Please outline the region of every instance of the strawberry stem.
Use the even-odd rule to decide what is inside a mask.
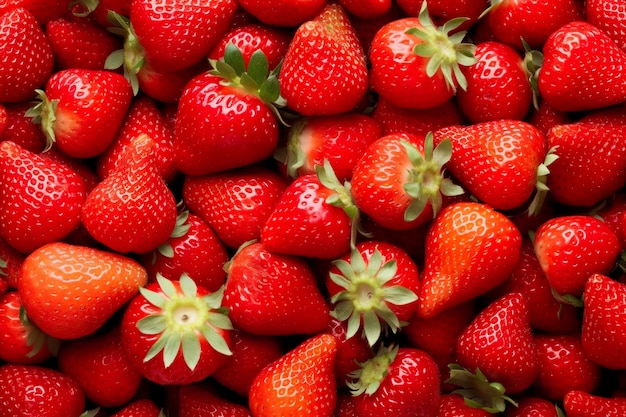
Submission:
[[[547,184],[547,178],[550,172],[549,167],[558,157],[556,153],[557,146],[554,146],[548,151],[544,159],[544,162],[540,164],[537,168],[536,190],[535,195],[528,208],[528,214],[532,216],[539,214],[549,191]]]
[[[517,407],[517,403],[511,398],[505,395],[505,389],[502,384],[495,382],[489,382],[483,373],[477,368],[475,374],[457,364],[449,364],[450,376],[445,382],[462,388],[455,390],[451,393],[462,395],[467,405],[474,408],[480,408],[492,413],[499,413],[505,411],[507,402]]]
[[[36,89],[37,96],[37,100],[36,104],[25,112],[25,117],[31,117],[33,123],[40,124],[46,139],[46,144],[43,152],[50,150],[53,145],[56,141],[56,136],[54,128],[56,121],[56,111],[59,99],[49,100],[44,91],[40,89]]]
[[[360,368],[349,373],[348,376],[353,381],[347,381],[347,385],[352,395],[356,396],[364,394],[371,395],[375,393],[388,373],[388,368],[395,359],[399,350],[399,346],[381,346],[376,355],[372,358],[363,363],[360,363]]]

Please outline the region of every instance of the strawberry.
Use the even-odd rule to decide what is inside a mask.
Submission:
[[[68,1],[64,0],[10,0],[4,1],[0,5],[0,15],[6,11],[22,8],[29,11],[35,18],[40,26],[45,26],[49,21],[63,17],[67,12],[70,6]]]
[[[534,248],[541,267],[552,289],[557,295],[565,298],[564,302],[575,302],[571,297],[580,297],[583,293],[588,277],[595,273],[608,273],[614,266],[621,249],[618,239],[608,226],[601,221],[593,217],[580,215],[566,215],[553,218],[543,223],[536,231],[534,241]]]
[[[456,29],[464,22],[464,18],[454,18],[438,28],[431,19],[424,1],[417,17],[407,17],[395,20],[382,27],[377,33],[372,41],[369,57],[371,63],[370,76],[370,87],[381,96],[395,105],[401,107],[424,109],[436,107],[448,101],[455,93],[457,85],[465,90],[467,82],[459,66],[473,65],[476,61],[473,55],[475,45],[468,43],[462,43],[465,33],[460,31],[451,36],[450,32]]]
[[[314,334],[325,330],[330,322],[329,310],[319,289],[311,267],[301,258],[271,252],[260,242],[245,245],[233,256],[227,268],[228,275],[224,292],[224,306],[229,309],[229,315],[235,328],[252,334],[276,336],[300,334]]]
[[[563,417],[563,414],[560,408],[552,402],[541,397],[526,395],[521,397],[517,403],[517,407],[507,409],[504,415],[507,417],[527,417],[531,416],[536,417]]]
[[[164,417],[164,414],[152,400],[148,399],[137,399],[139,400],[132,401],[128,403],[121,409],[115,413],[110,416],[112,417]]]
[[[70,340],[61,345],[58,354],[58,369],[65,374],[73,378],[80,386],[87,399],[103,407],[114,407],[123,406],[132,399],[137,392],[143,380],[141,373],[133,367],[127,358],[121,344],[121,334],[119,326],[117,326],[105,333],[92,335],[78,339]]]
[[[530,110],[533,96],[532,88],[528,79],[528,75],[523,65],[522,57],[512,48],[504,43],[496,42],[484,42],[477,45],[475,52],[476,64],[462,69],[467,81],[467,89],[458,91],[457,96],[460,108],[466,118],[472,123],[477,123],[502,119],[522,120]]]
[[[32,105],[30,102],[19,102],[15,103],[9,103],[5,104],[6,113],[7,117],[6,126],[3,134],[0,138],[3,141],[11,141],[32,152],[39,153],[44,150],[46,143],[46,138],[39,126],[32,123],[32,118],[26,116],[25,114]]]
[[[125,256],[88,247],[75,246],[60,242],[55,242],[43,246],[30,253],[24,261],[18,287],[20,298],[29,319],[46,334],[61,339],[76,339],[90,334],[98,329],[128,301],[137,293],[138,289],[147,282],[147,275],[144,269],[135,261]]]
[[[624,221],[626,213],[626,193],[617,192],[610,198],[606,200],[606,203],[599,208],[596,213],[613,232],[620,242],[620,246],[623,250],[626,249],[626,239],[624,225],[625,225]]]
[[[578,20],[583,20],[582,10],[575,0],[555,0],[548,3],[534,2],[521,2],[513,0],[491,0],[491,7],[487,10],[488,14],[487,19],[492,32],[499,41],[519,50],[523,50],[522,39],[533,49],[540,49],[551,34],[565,24]]]
[[[572,123],[572,114],[556,110],[545,101],[541,100],[538,104],[538,108],[531,108],[530,114],[527,117],[527,121],[536,127],[547,137],[550,130],[554,126]]]
[[[471,404],[496,412],[503,412],[507,402],[513,401],[503,393],[519,393],[530,387],[538,374],[537,349],[529,322],[528,302],[521,293],[510,293],[493,302],[481,310],[460,336],[457,345],[457,364],[451,364],[450,378],[447,382],[462,387],[452,392],[463,394]]]
[[[520,258],[522,239],[521,234],[508,218],[486,205],[473,202],[462,202],[449,205],[437,216],[431,225],[426,238],[426,254],[417,312],[418,316],[425,318],[433,317],[444,310],[472,299],[485,293],[503,283],[513,271]]]
[[[552,33],[543,47],[544,61],[538,76],[538,88],[542,98],[557,110],[571,112],[600,108],[620,103],[626,102],[626,52],[619,48],[609,36],[588,22],[576,21],[564,25]],[[580,88],[581,76],[586,80],[585,88]]]
[[[438,413],[440,398],[440,381],[437,366],[431,357],[422,350],[411,348],[394,346],[386,347],[382,346],[375,357],[362,364],[362,368],[352,374],[353,381],[348,384],[353,395],[354,407],[354,414],[359,417],[374,416],[415,417],[435,417]]]
[[[278,123],[276,106],[281,106],[282,101],[275,70],[269,71],[267,60],[262,52],[258,52],[246,68],[241,52],[232,42],[228,47],[223,59],[218,61],[211,61],[214,70],[198,75],[187,84],[179,101],[174,142],[175,159],[179,170],[188,175],[200,175],[219,172],[248,165],[263,160],[272,154],[278,142]]]
[[[584,304],[581,337],[583,352],[591,361],[603,367],[611,369],[626,369],[626,362],[623,353],[626,348],[626,338],[624,332],[619,331],[623,328],[626,316],[623,307],[626,302],[626,284],[613,280],[603,274],[593,274],[587,280],[584,292]]]
[[[337,350],[337,339],[330,334],[322,333],[304,340],[296,347],[262,369],[255,378],[250,389],[249,398],[249,407],[254,417],[272,417],[280,415],[297,415],[301,417],[332,417],[337,401],[337,394],[334,373],[334,363]]]
[[[252,417],[247,407],[236,403],[221,396],[211,384],[203,383],[195,383],[182,385],[175,388],[177,397],[177,403],[175,409],[168,409],[177,417],[218,417],[222,416],[235,417]]]
[[[87,193],[84,181],[75,171],[63,165],[49,160],[31,152],[12,142],[3,141],[0,145],[0,229],[0,235],[4,241],[20,252],[27,253],[47,243],[61,240],[71,233],[80,223],[80,212]]]
[[[586,20],[600,29],[608,35],[621,49],[626,51],[626,4],[618,0],[590,0],[585,3]]]
[[[330,3],[313,19],[301,24],[295,33],[285,56],[279,77],[281,93],[290,109],[305,116],[338,114],[351,111],[364,99],[368,88],[368,74],[365,54],[345,10],[338,3]]]
[[[125,164],[120,166],[90,192],[83,206],[81,215],[83,224],[91,236],[109,248],[121,252],[146,253],[156,248],[168,239],[175,227],[177,215],[176,201],[172,191],[168,188],[160,174],[156,162],[156,143],[144,133],[133,139],[121,158]]]
[[[351,15],[364,19],[369,19],[379,17],[388,12],[392,7],[392,0],[339,0],[339,4]]]
[[[121,326],[122,344],[128,358],[135,368],[139,370],[146,379],[161,385],[184,384],[196,382],[206,378],[224,363],[227,357],[232,354],[230,347],[230,332],[232,325],[225,309],[221,306],[223,289],[213,292],[195,284],[194,280],[183,274],[179,280],[172,281],[158,275],[156,282],[150,283],[131,300],[124,313]]]
[[[273,211],[276,204],[287,186],[284,178],[274,171],[262,165],[253,165],[231,170],[224,172],[199,176],[186,176],[183,182],[182,193],[184,202],[191,212],[199,216],[205,221],[228,248],[236,249],[246,242],[260,239],[263,225]]]
[[[462,189],[443,175],[442,168],[451,156],[451,145],[449,141],[444,141],[434,149],[432,135],[427,135],[425,139],[421,136],[405,133],[397,133],[383,136],[371,144],[366,150],[355,166],[351,182],[351,191],[354,202],[359,209],[378,224],[389,229],[400,230],[410,229],[426,223],[436,215],[442,206],[442,195],[451,196],[462,194]]]
[[[26,255],[18,251],[9,245],[2,239],[0,237],[0,276],[7,284],[9,288],[16,289],[18,282],[22,264]]]
[[[466,29],[475,24],[481,14],[485,10],[486,2],[483,0],[464,0],[456,2],[449,2],[445,0],[429,0],[428,3],[429,12],[433,20],[437,24],[442,24],[454,18],[464,17],[466,19],[460,27]],[[399,0],[397,2],[407,16],[417,16],[420,12],[424,2],[420,0]]]
[[[457,394],[442,394],[440,400],[439,413],[438,411],[437,417],[490,417],[492,414],[483,409],[473,407],[467,404],[462,396]]]
[[[626,412],[626,398],[622,397],[617,397],[609,398],[581,391],[572,391],[566,394],[563,404],[565,412],[568,417],[622,417]]]
[[[522,207],[534,194],[536,197],[529,210],[533,213],[537,212],[545,193],[545,179],[554,156],[549,155],[545,137],[537,128],[523,121],[515,120],[496,120],[464,126],[452,126],[434,131],[434,143],[438,144],[445,139],[452,141],[452,156],[446,166],[461,185],[465,187],[481,201],[499,210],[508,210]]]
[[[533,389],[547,399],[557,402],[562,401],[565,395],[570,391],[578,390],[590,393],[594,392],[599,385],[601,374],[601,368],[586,357],[583,351],[580,335],[536,335],[535,340],[537,348],[538,373],[533,385]]]
[[[235,329],[231,333],[231,350],[233,354],[229,356],[225,363],[210,376],[221,385],[240,395],[242,398],[247,397],[251,385],[255,377],[264,367],[278,359],[283,355],[283,344],[280,338],[272,336],[267,336],[255,335]]]
[[[242,9],[259,21],[269,26],[288,27],[295,27],[305,22],[314,18],[318,15],[328,2],[327,0],[275,0],[271,1],[255,0],[240,0],[239,3]]]
[[[381,127],[377,121],[370,117],[360,113],[345,113],[339,115],[304,117],[297,118],[288,129],[286,145],[275,150],[274,156],[280,163],[285,165],[287,175],[292,178],[303,175],[315,174],[315,166],[323,166],[324,160],[328,160],[339,180],[343,181],[351,179],[353,168],[367,147],[381,136]]]
[[[78,385],[72,378],[60,372],[50,368],[34,365],[5,364],[0,367],[0,415],[7,416],[24,417],[36,415],[54,417],[79,417],[84,412],[85,398]]]
[[[86,158],[98,155],[104,151],[113,140],[130,105],[132,94],[128,81],[119,74],[103,70],[92,70],[75,68],[55,72],[46,83],[45,90],[38,90],[39,101],[26,115],[33,117],[33,122],[40,123],[47,140],[47,149],[55,145],[64,153],[77,158]]]
[[[419,288],[418,270],[416,265],[406,253],[400,248],[385,242],[368,241],[360,243],[348,254],[333,262],[326,281],[326,286],[334,307],[331,314],[339,320],[347,323],[347,338],[354,336],[361,330],[361,336],[367,339],[370,347],[377,343],[383,332],[389,331],[397,333],[403,322],[410,320],[415,313]]]
[[[363,363],[373,357],[373,352],[367,340],[361,337],[348,337],[348,331],[346,323],[339,320],[331,316],[331,321],[327,331],[337,338],[337,352],[335,362],[335,378],[338,387],[345,387],[350,373],[356,371],[360,368],[359,363]]]
[[[45,335],[35,326],[31,323],[23,312],[22,305],[17,291],[10,291],[0,296],[0,359],[6,362],[24,364],[41,364],[56,354],[58,347],[58,341]]]
[[[0,138],[2,138],[6,129],[8,125],[8,113],[5,105],[4,104],[0,104]]]
[[[52,73],[54,61],[52,49],[44,33],[32,13],[22,7],[0,11],[0,102],[16,102],[29,100],[35,97],[35,89],[43,86]]]

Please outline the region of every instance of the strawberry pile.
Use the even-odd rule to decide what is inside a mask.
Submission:
[[[206,0],[9,0],[0,3],[0,417],[470,417],[474,416],[621,417],[626,415],[626,3],[622,0],[463,0]]]

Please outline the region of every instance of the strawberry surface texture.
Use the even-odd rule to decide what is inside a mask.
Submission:
[[[0,0],[0,417],[626,417],[626,0]]]

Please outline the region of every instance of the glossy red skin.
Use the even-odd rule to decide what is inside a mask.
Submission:
[[[161,410],[152,400],[148,399],[137,399],[139,400],[132,401],[125,405],[122,409],[111,415],[111,417],[159,417]]]
[[[437,417],[489,417],[494,415],[483,409],[470,407],[466,404],[463,396],[455,394],[442,394],[440,400],[440,405]]]
[[[526,70],[523,68],[522,57],[511,47],[499,42],[485,42],[477,45],[474,55],[478,61],[474,65],[461,68],[468,81],[467,89],[458,89],[457,96],[459,106],[465,117],[472,123],[477,123],[502,119],[523,120],[530,109],[533,97],[532,88],[530,84]]]
[[[209,70],[209,62],[202,60],[194,65],[174,72],[163,70],[154,66],[149,62],[145,62],[137,74],[139,89],[146,95],[162,103],[178,103],[186,85],[190,81],[195,77]]]
[[[572,122],[572,116],[570,113],[559,111],[550,106],[546,101],[541,100],[538,109],[532,108],[527,118],[527,121],[536,127],[547,137],[551,128],[558,125],[567,124]]]
[[[148,315],[161,313],[162,309],[150,303],[143,295],[139,294],[130,301],[121,320],[122,346],[130,362],[146,379],[160,385],[179,385],[188,384],[202,380],[209,376],[226,361],[228,357],[214,350],[205,338],[199,337],[201,351],[199,360],[194,370],[189,369],[183,358],[182,349],[179,350],[172,364],[166,368],[163,361],[162,352],[148,361],[144,361],[147,352],[161,334],[154,335],[144,334],[137,328],[137,322]],[[146,288],[164,296],[158,282],[147,283]],[[214,328],[230,347],[230,331]],[[200,297],[210,294],[208,290],[198,285],[196,294]],[[178,294],[183,294],[178,281],[171,281]]]
[[[489,382],[500,382],[504,387],[507,394],[520,393],[529,387],[535,379],[539,369],[537,361],[537,354],[536,347],[529,321],[528,302],[521,293],[510,293],[493,302],[480,312],[460,336],[457,345],[457,360],[459,364],[469,370],[479,368]]]
[[[626,412],[626,398],[622,397],[604,397],[579,391],[573,391],[566,394],[563,406],[568,417],[622,417]]]
[[[227,399],[217,393],[211,385],[204,385],[199,383],[182,385],[177,388],[178,403],[174,412],[177,417],[213,417],[217,416],[240,417],[251,417],[250,412],[246,406]]]
[[[609,35],[621,49],[626,51],[626,4],[619,0],[590,0],[585,3],[586,7],[586,20],[599,28]]]
[[[263,225],[273,211],[276,204],[287,186],[285,179],[279,174],[274,171],[258,165],[230,170],[225,172],[198,176],[188,176],[184,179],[182,192],[184,202],[189,209],[203,219],[212,229],[226,246],[232,249],[236,249],[246,242],[260,239]]]
[[[32,123],[32,117],[25,117],[25,112],[32,107],[32,102],[20,102],[16,103],[8,103],[4,105],[6,112],[6,126],[1,137],[2,141],[11,141],[32,152],[39,153],[45,148],[46,140],[44,135],[39,125]]]
[[[201,175],[219,172],[248,165],[262,160],[271,155],[278,141],[278,124],[274,115],[266,104],[256,96],[246,92],[241,88],[221,85],[222,78],[208,73],[204,73],[196,77],[187,84],[179,102],[174,143],[175,160],[179,170],[186,175]]]
[[[559,417],[557,413],[557,408],[553,402],[539,396],[535,396],[527,395],[529,396],[524,396],[517,401],[518,405],[517,407],[508,407],[504,415],[507,417],[526,417],[530,416],[537,417]]]
[[[625,236],[626,228],[623,226],[626,226],[626,194],[618,192],[614,194],[611,198],[607,200],[607,205],[598,211],[598,215],[602,218],[606,225],[610,227],[620,243],[622,250],[626,249],[626,234]]]
[[[4,103],[25,101],[33,99],[36,95],[34,89],[43,87],[47,79],[52,74],[54,61],[52,50],[46,37],[32,13],[23,8],[18,8],[0,11],[0,43],[1,47],[0,60],[0,102]]]
[[[355,414],[360,417],[371,416],[389,417],[394,416],[414,416],[435,417],[438,413],[440,398],[440,387],[439,372],[437,366],[431,357],[422,350],[404,347],[400,347],[396,357],[389,367],[388,372],[377,391],[371,395],[361,395],[354,398],[354,403]]]
[[[260,335],[277,336],[318,333],[326,329],[330,321],[329,309],[317,285],[317,281],[309,265],[301,258],[278,254],[271,252],[261,243],[253,243],[244,247],[231,259],[222,305],[229,308],[229,316],[233,323],[234,327],[246,332]]]
[[[0,179],[0,235],[4,241],[22,253],[28,253],[44,244],[61,240],[71,233],[80,223],[80,212],[86,196],[86,186],[81,177],[69,167],[49,160],[31,152],[11,142],[3,142],[0,146],[0,169],[3,174]]]
[[[296,27],[303,23],[316,17],[328,2],[324,0],[282,0],[278,1],[274,0],[269,1],[265,0],[242,0],[238,2],[242,8],[257,19],[267,25],[283,27]]]
[[[54,369],[36,365],[3,364],[0,368],[0,405],[4,414],[10,416],[45,415],[51,417],[79,417],[85,409],[85,398],[78,385],[72,378]]]

